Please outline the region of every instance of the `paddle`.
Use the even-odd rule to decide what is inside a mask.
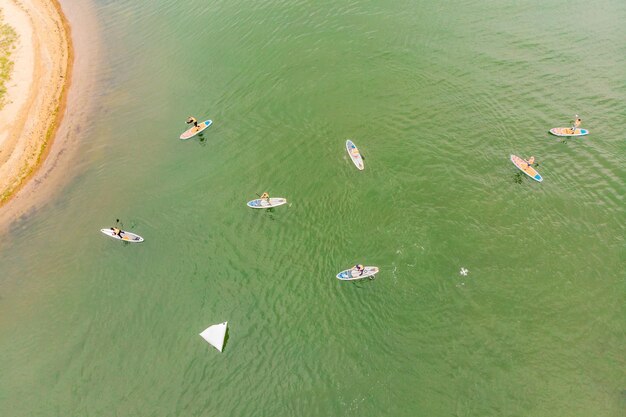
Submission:
[[[123,232],[122,227],[123,229],[123,223],[119,221],[121,220],[119,219],[120,218],[116,219],[116,227],[114,227],[120,231],[117,233],[113,233],[121,239],[123,237],[121,236]]]

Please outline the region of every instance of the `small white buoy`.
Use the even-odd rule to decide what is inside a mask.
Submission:
[[[467,276],[469,272],[469,270],[463,267],[462,267],[460,271],[460,275],[465,276]]]

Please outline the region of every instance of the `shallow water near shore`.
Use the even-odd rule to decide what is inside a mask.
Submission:
[[[97,111],[81,142],[76,162],[65,168],[72,179],[47,206],[11,225],[0,255],[0,416],[90,415],[183,416],[617,416],[624,411],[625,320],[624,311],[624,133],[626,82],[624,49],[626,4],[616,0],[593,4],[552,0],[545,2],[393,2],[241,2],[141,0],[93,2],[101,30],[102,67],[98,73]],[[357,262],[382,268],[375,280],[358,283],[339,282],[334,275]],[[230,331],[222,355],[197,336],[206,326],[228,320]],[[564,141],[546,133],[550,127],[565,126],[577,112],[592,135]],[[117,220],[147,241],[125,246],[98,232]],[[520,177],[508,155],[536,156],[542,184]],[[215,121],[200,137],[182,142],[178,138],[189,114]],[[265,190],[290,202],[270,212],[246,208],[246,202]],[[365,155],[365,171],[357,171],[344,150],[349,137]],[[576,25],[565,25],[574,9],[581,18]]]

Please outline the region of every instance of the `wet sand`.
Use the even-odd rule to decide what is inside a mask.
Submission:
[[[68,89],[71,79],[73,55],[69,26],[56,0],[0,0],[0,6],[3,10],[5,22],[14,28],[18,35],[17,45],[11,56],[14,63],[13,74],[7,84],[7,104],[0,112],[0,204],[4,205],[33,175],[46,157],[64,113]]]
[[[5,22],[12,26],[19,34],[18,45],[11,57],[14,62],[14,71],[7,85],[7,106],[0,111],[0,232],[4,231],[18,219],[29,215],[48,203],[59,189],[77,170],[70,170],[76,156],[80,135],[86,130],[76,122],[81,119],[86,120],[92,104],[85,98],[94,92],[94,70],[97,66],[97,22],[90,3],[75,4],[61,0],[0,0]],[[68,22],[72,22],[72,33]]]

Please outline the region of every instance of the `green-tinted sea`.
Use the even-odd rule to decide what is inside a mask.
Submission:
[[[626,259],[625,244],[626,3],[622,0],[281,1],[61,0],[68,12],[88,4],[98,23],[90,118],[65,120],[80,139],[76,156],[55,169],[66,172],[67,180],[48,202],[11,224],[0,248],[0,415],[4,417],[63,416],[238,416],[617,417],[626,415]],[[228,320],[229,332],[223,354],[206,344],[197,334],[210,325]],[[382,269],[374,281],[340,282],[334,275],[358,262]],[[114,225],[116,219],[146,242],[131,246],[104,236],[98,229]],[[567,126],[578,113],[590,136],[565,140],[547,134],[551,127]],[[510,154],[536,158],[543,183],[524,177],[509,160]],[[188,115],[215,122],[199,138],[179,141]],[[270,211],[247,209],[246,202],[265,191],[290,203]],[[357,171],[343,147],[350,137],[365,155],[365,171]],[[80,13],[73,13],[69,23],[80,26]]]

